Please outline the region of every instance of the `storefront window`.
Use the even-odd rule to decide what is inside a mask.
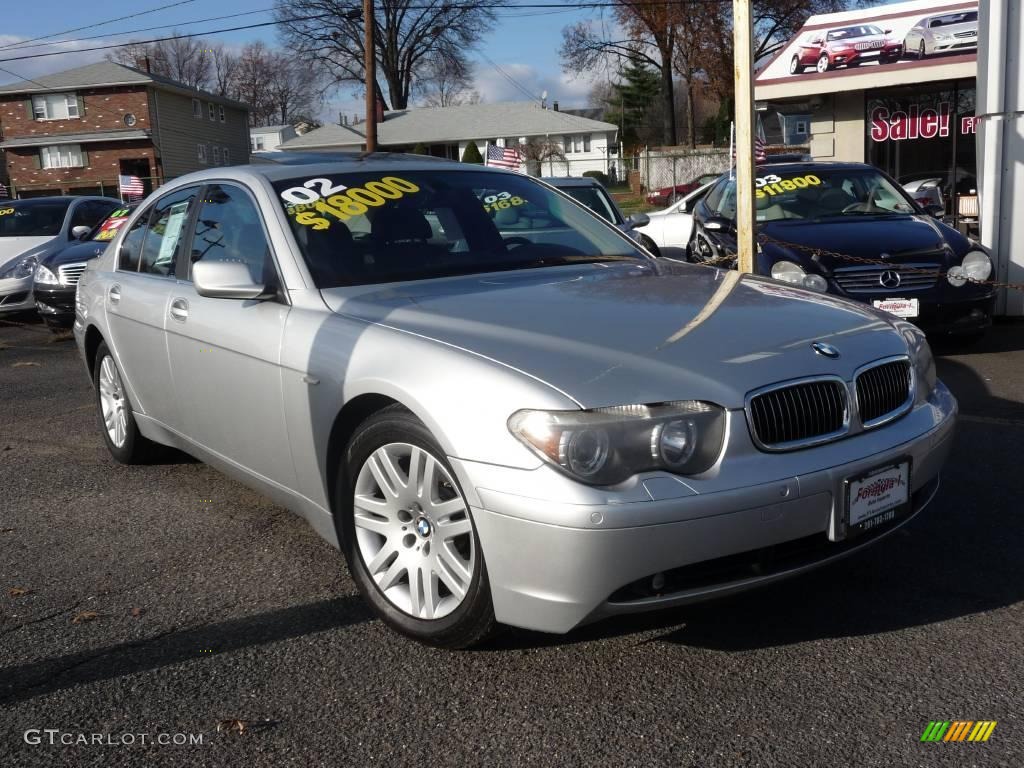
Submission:
[[[891,174],[922,205],[943,205],[947,216],[955,225],[977,223],[977,192],[975,126],[975,84],[973,80],[877,90],[866,95],[866,157],[868,162]]]

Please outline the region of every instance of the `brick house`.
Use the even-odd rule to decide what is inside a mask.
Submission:
[[[167,179],[212,166],[241,164],[249,161],[248,106],[138,69],[106,61],[50,75],[0,86],[0,148],[12,196],[23,197],[58,194],[104,194],[116,196],[118,175],[134,175],[142,178],[147,193]]]

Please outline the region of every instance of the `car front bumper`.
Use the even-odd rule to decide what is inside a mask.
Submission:
[[[10,278],[0,279],[0,313],[23,311],[29,311],[35,308],[34,299],[32,294],[33,282],[33,276],[28,276],[23,278]]]
[[[50,289],[36,284],[34,291],[35,306],[41,316],[46,320],[71,327],[73,323],[75,314],[75,302],[76,288],[63,286]]]
[[[786,454],[759,454],[752,447],[740,412],[730,412],[730,451],[736,443],[739,457],[728,470],[728,453],[717,479],[703,493],[701,481],[661,475],[641,479],[631,491],[593,493],[595,504],[551,499],[552,482],[580,487],[545,466],[531,472],[452,459],[461,483],[472,488],[474,520],[488,571],[496,616],[502,623],[547,632],[566,632],[580,624],[613,615],[651,610],[694,602],[758,586],[809,570],[860,549],[904,524],[931,500],[938,486],[938,474],[951,448],[957,410],[956,400],[940,382],[928,400],[897,421],[875,430],[822,446]],[[839,521],[844,512],[846,479],[903,459],[910,459],[912,499],[908,513],[855,538],[843,539]],[[655,576],[665,583],[656,588]],[[730,488],[726,473],[735,480]]]

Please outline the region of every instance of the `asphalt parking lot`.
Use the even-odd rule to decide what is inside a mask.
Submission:
[[[202,464],[176,454],[160,465],[124,468],[109,458],[95,423],[91,391],[72,341],[53,340],[42,325],[0,319],[0,765],[163,765],[812,766],[1022,766],[1024,753],[1024,323],[1001,324],[970,351],[948,350],[938,370],[960,399],[963,419],[937,502],[900,532],[855,558],[772,588],[686,609],[590,626],[562,638],[510,630],[479,650],[455,653],[424,648],[387,631],[362,604],[338,554],[295,517]],[[996,720],[998,724],[987,743],[920,743],[923,728],[932,720]],[[112,741],[136,743],[81,743],[80,734]],[[175,745],[179,734],[203,743]]]

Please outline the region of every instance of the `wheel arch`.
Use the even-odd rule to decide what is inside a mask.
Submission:
[[[95,365],[98,348],[105,340],[100,330],[95,325],[89,324],[85,332],[84,343],[85,358],[91,381],[94,377],[95,373]]]

